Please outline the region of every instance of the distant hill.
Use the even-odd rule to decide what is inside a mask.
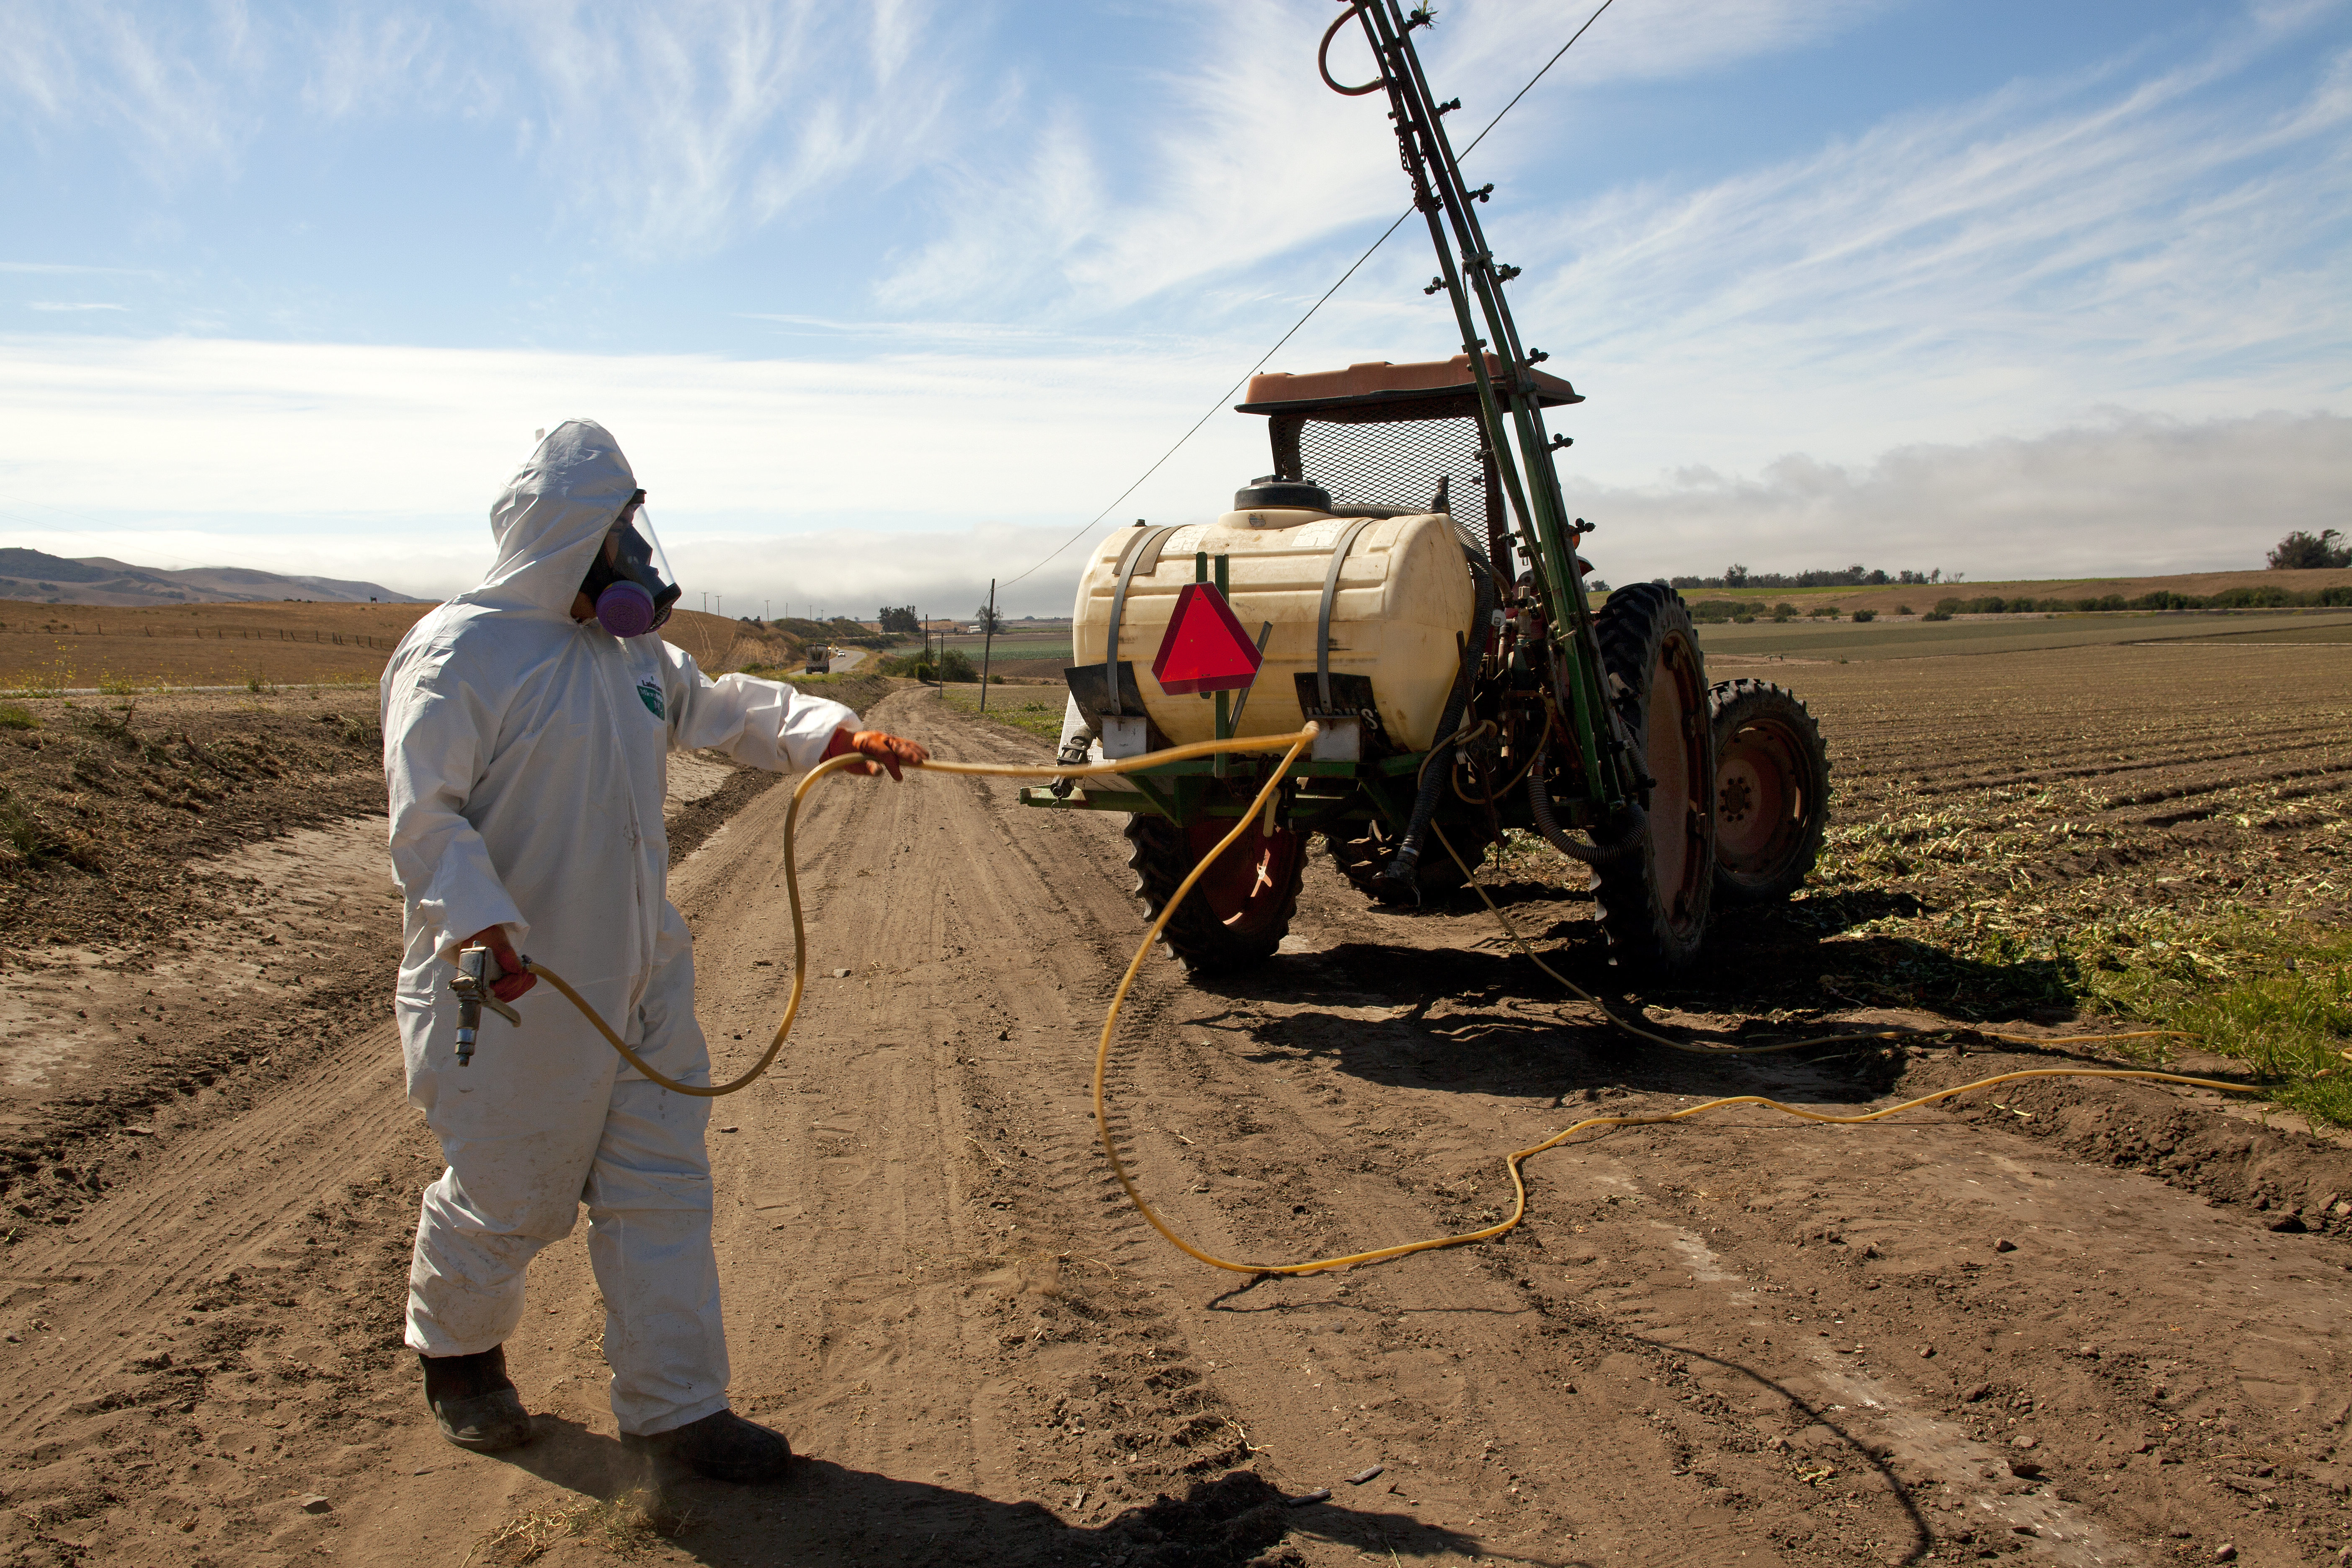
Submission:
[[[109,558],[63,558],[23,547],[0,547],[0,597],[66,605],[129,607],[177,604],[275,602],[290,599],[326,602],[429,603],[370,583],[282,574],[240,568],[161,569],[136,566]]]

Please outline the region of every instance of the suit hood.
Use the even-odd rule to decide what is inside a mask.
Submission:
[[[591,420],[569,420],[551,431],[499,495],[489,513],[498,555],[480,585],[456,601],[501,608],[541,611],[567,618],[595,552],[620,511],[639,487],[630,465],[609,431]]]

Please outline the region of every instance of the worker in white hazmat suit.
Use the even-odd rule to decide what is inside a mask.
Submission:
[[[732,1415],[711,1229],[712,1189],[705,1142],[709,1100],[666,1091],[627,1066],[569,1002],[520,970],[524,952],[566,977],[648,1063],[680,1083],[709,1083],[707,1044],[694,1016],[691,938],[667,896],[666,753],[709,746],[751,766],[797,772],[851,750],[892,773],[926,756],[920,746],[857,726],[850,709],[740,674],[708,679],[687,655],[653,634],[677,596],[630,466],[604,428],[574,420],[546,437],[492,508],[497,560],[481,585],[425,615],[393,654],[381,686],[394,868],[405,900],[405,945],[395,999],[411,1098],[439,1140],[448,1168],[425,1193],[415,1241],[405,1340],[423,1358],[427,1402],[446,1437],[480,1452],[528,1442],[530,1421],[506,1372],[502,1347],[522,1314],[526,1264],[589,1209],[591,1261],[604,1299],[613,1407],[625,1445],[702,1473],[743,1481],[780,1476],[791,1452],[783,1436]],[[478,943],[509,973],[492,989],[521,1014],[519,1029],[488,1017],[469,1065],[455,1058],[454,955]]]

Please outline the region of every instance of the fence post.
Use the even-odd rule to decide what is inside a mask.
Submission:
[[[996,580],[992,579],[984,626],[983,661],[979,704],[979,711],[984,714],[988,691],[988,681],[995,616],[993,605]]]

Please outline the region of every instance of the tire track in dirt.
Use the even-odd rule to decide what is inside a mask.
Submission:
[[[2116,1542],[2136,1535],[2155,1551],[2173,1545],[2155,1526],[2179,1530],[2182,1516],[2207,1514],[2205,1500],[2160,1496],[2125,1516],[2125,1537],[2073,1505],[2060,1489],[2036,1482],[2058,1468],[2006,1449],[1998,1467],[1989,1464],[1993,1449],[1932,1406],[1956,1398],[1953,1388],[1856,1376],[1851,1364],[1809,1342],[1795,1365],[1765,1372],[1741,1366],[1737,1379],[1748,1388],[1767,1391],[1761,1405],[1742,1411],[1693,1384],[1690,1344],[1649,1331],[1675,1326],[1674,1321],[1635,1321],[1633,1332],[1601,1325],[1589,1311],[1543,1299],[1532,1276],[1539,1263],[1507,1261],[1520,1240],[1536,1240],[1536,1224],[1507,1241],[1485,1251],[1459,1297],[1436,1292],[1422,1304],[1437,1311],[1469,1310],[1524,1267],[1529,1273],[1516,1285],[1534,1300],[1487,1310],[1490,1317],[1516,1309],[1550,1321],[1543,1334],[1569,1339],[1572,1349],[1601,1377],[1601,1390],[1586,1381],[1583,1393],[1607,1398],[1612,1384],[1626,1395],[1604,1452],[1622,1451],[1622,1417],[1630,1416],[1658,1436],[1665,1463],[1632,1464],[1622,1475],[1596,1476],[1589,1456],[1553,1500],[1549,1516],[1518,1526],[1530,1538],[1556,1542],[1576,1533],[1577,1549],[1643,1557],[1657,1542],[1626,1523],[1644,1519],[1675,1521],[1675,1552],[1707,1551],[1709,1514],[1719,1516],[1725,1544],[1765,1540],[1811,1557],[1822,1553],[1906,1556],[1937,1546],[1993,1552],[2039,1542],[2054,1561],[2126,1561],[2142,1549]],[[1281,1257],[1307,1256],[1475,1224],[1471,1214],[1439,1210],[1379,1192],[1377,1184],[1333,1192],[1362,1161],[1355,1135],[1367,1119],[1332,1113],[1346,1097],[1327,1083],[1302,1088],[1301,1077],[1265,1072],[1272,1058],[1263,1047],[1275,1009],[1233,1005],[1228,986],[1228,1007],[1196,1012],[1200,1024],[1249,1039],[1256,1072],[1241,1065],[1242,1048],[1209,1051],[1204,1041],[1187,1051],[1137,1045],[1118,1079],[1124,1104],[1138,1106],[1137,1095],[1229,1104],[1249,1099],[1253,1119],[1239,1125],[1219,1125],[1214,1161],[1200,1156],[1205,1140],[1184,1141],[1183,1130],[1154,1139],[1145,1155],[1144,1184],[1196,1239],[1216,1250],[1262,1256],[1267,1229],[1280,1231],[1278,1211],[1257,1195],[1271,1191],[1315,1199],[1300,1208],[1320,1208],[1327,1196],[1350,1214],[1346,1237],[1308,1223]],[[1443,1335],[1447,1355],[1493,1362],[1509,1373],[1462,1398],[1437,1422],[1420,1417],[1421,1436],[1438,1429],[1457,1453],[1477,1439],[1482,1462],[1507,1450],[1491,1436],[1496,1430],[1544,1430],[1559,1416],[1559,1402],[1543,1397],[1552,1368],[1528,1354],[1527,1334],[1504,1334],[1482,1350],[1479,1333]],[[1193,1335],[1205,1352],[1216,1346],[1219,1364],[1250,1366],[1255,1379],[1250,1430],[1262,1439],[1294,1425],[1307,1426],[1302,1445],[1329,1444],[1330,1433],[1311,1431],[1318,1403],[1290,1394],[1269,1418],[1267,1374],[1298,1349],[1301,1334],[1288,1331],[1288,1321],[1254,1334],[1232,1332],[1209,1313]],[[1277,1302],[1254,1316],[1306,1322],[1318,1307],[1342,1318],[1334,1327],[1362,1327],[1362,1314],[1397,1309],[1381,1299],[1409,1268],[1420,1289],[1469,1254],[1454,1254],[1375,1272],[1312,1295],[1317,1281],[1269,1281],[1254,1289]],[[1238,1149],[1262,1139],[1283,1154],[1254,1164],[1239,1200],[1184,1224],[1183,1179],[1194,1178],[1193,1191],[1219,1191],[1214,1179]],[[1309,1352],[1297,1366],[1325,1386],[1309,1388],[1324,1399],[1339,1385],[1343,1438],[1347,1392],[1370,1392],[1361,1405],[1386,1407],[1409,1430],[1417,1413],[1401,1409],[1394,1379],[1369,1378],[1349,1382],[1328,1353]],[[1772,1067],[1748,1071],[1739,1086],[1850,1110],[1854,1097],[1815,1069]],[[1481,1154],[1490,1181],[1494,1150],[1523,1140],[1496,1138],[1491,1121],[1442,1114],[1451,1136],[1429,1140],[1433,1165]],[[1333,901],[1310,897],[1299,928],[1315,941],[1344,947],[1346,938],[1362,936],[1365,914],[1332,920]],[[1813,1169],[1800,1180],[1831,1189],[1852,1186],[1861,1173],[1847,1167],[1855,1141],[1850,1136],[1814,1153]],[[2297,1325],[2292,1356],[2324,1364],[2341,1361],[2340,1338],[2314,1317]],[[1482,1506],[1475,1480],[1462,1489],[1472,1522],[1485,1531],[1498,1512],[1507,1519],[1515,1489],[1488,1487]],[[1675,1064],[1643,1063],[1634,1074],[1676,1089],[1717,1091],[1717,1086]],[[1703,1246],[1685,1231],[1670,1231],[1671,1250],[1655,1246],[1632,1248],[1653,1273],[1673,1268],[1688,1247]],[[2179,1245],[2191,1201],[2166,1194],[2158,1204],[2180,1206],[2168,1226],[2152,1226],[2142,1246]],[[2060,1409],[2053,1418],[2107,1430],[2132,1413]],[[1635,1384],[1653,1383],[1685,1390],[1674,1406],[1642,1405]],[[1690,1314],[1703,1323],[1738,1320],[1743,1300],[1704,1303]],[[1470,1480],[1468,1467],[1444,1476],[1441,1460],[1414,1489],[1428,1491]],[[1625,1187],[1629,1201],[1642,1202],[1644,1173],[1639,1167],[1602,1176]],[[2273,1419],[2317,1410],[2307,1389],[2300,1398],[2262,1414]],[[1418,1005],[1409,996],[1392,998],[1407,1037],[1427,1019],[1412,1018]],[[1838,1481],[1839,1465],[1821,1462],[1825,1451],[1857,1468],[1869,1485]],[[1502,1062],[1494,1070],[1506,1077],[1543,1078],[1542,1065]],[[1668,1169],[1680,1165],[1680,1132],[1664,1134],[1660,1157]],[[1395,1063],[1377,1063],[1360,1047],[1349,1063],[1351,1071],[1393,1070]],[[1341,1019],[1361,1041],[1375,1014],[1360,1010]],[[1604,1078],[1623,1070],[1623,1057],[1613,1050],[1600,1058]],[[1537,1469],[1543,1443],[1520,1455],[1519,1475]],[[1180,1001],[1173,1036],[1196,1039]],[[1234,1241],[1234,1217],[1246,1222],[1256,1247]],[[1602,1295],[1603,1303],[1640,1300],[1649,1289],[1630,1288],[1622,1298]],[[2084,1468],[2121,1462],[2110,1454],[2083,1458]],[[1408,971],[1397,963],[1370,966],[1392,978]],[[1489,1017],[1456,1033],[1496,1028],[1503,1021]],[[1948,1119],[1929,1117],[1926,1128],[1949,1134]],[[1865,1168],[1877,1176],[1887,1152],[1880,1149]],[[1445,1109],[1488,1107],[1449,1096]],[[2045,1343],[2032,1348],[2049,1357],[2071,1353]],[[1709,1268],[1717,1284],[1737,1283],[1737,1278]],[[1286,1463],[1302,1447],[1276,1444]],[[1517,1539],[1488,1534],[1487,1542],[1516,1546]],[[1494,1109],[1522,1110],[1527,1103],[1507,1100]],[[2202,1420],[2234,1426],[2233,1416],[2215,1415]],[[2005,1363],[1990,1355],[1985,1369],[1998,1372]],[[2132,1352],[2110,1348],[2105,1354],[2128,1360]],[[2041,1451],[2050,1453],[2058,1445],[2043,1437]],[[1657,1100],[1679,1104],[1675,1097],[1652,1091]],[[1533,1142],[1540,1128],[1528,1127],[1524,1141]],[[1424,1050],[1443,1044],[1423,1035]],[[1737,1367],[1724,1346],[1715,1353]],[[1964,1273],[1979,1264],[1950,1264]],[[1947,1349],[1945,1369],[1958,1359]],[[1352,1543],[1375,1548],[1376,1540]]]

